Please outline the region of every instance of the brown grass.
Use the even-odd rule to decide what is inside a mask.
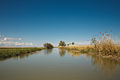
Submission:
[[[109,34],[105,34],[101,33],[100,37],[92,39],[93,40],[95,41],[91,41],[93,45],[88,45],[74,46],[63,47],[59,47],[59,48],[63,48],[71,50],[78,50],[82,53],[92,53],[90,52],[97,54],[105,56],[110,56],[108,55],[115,56],[113,55],[118,56],[120,56],[120,45],[116,44],[114,40],[111,38]]]
[[[70,50],[76,50],[82,53],[85,53],[93,51],[94,46],[92,45],[82,45],[78,46],[72,46],[60,47],[58,48],[62,48]]]
[[[101,38],[100,36],[99,39],[94,42],[94,48],[95,52],[96,52],[102,55],[119,55],[120,51],[120,45],[116,44],[114,40],[109,36],[111,35],[105,34],[101,34]]]

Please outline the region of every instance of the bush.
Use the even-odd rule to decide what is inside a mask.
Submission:
[[[52,49],[53,47],[53,45],[49,43],[45,43],[44,46],[44,47],[48,49]]]

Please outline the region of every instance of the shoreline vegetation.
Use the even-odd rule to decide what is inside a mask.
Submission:
[[[83,45],[79,46],[81,45],[77,46],[74,45],[70,46],[58,46],[58,48],[63,49],[69,50],[70,51],[71,50],[75,52],[76,54],[79,53],[85,53],[93,55],[102,57],[103,58],[107,58],[119,61],[120,63],[120,45],[115,42],[111,37],[110,34],[106,33],[100,33],[100,36],[99,37],[95,37],[91,39],[91,45]]]
[[[41,47],[0,47],[0,58],[7,58],[11,57],[18,56],[25,54],[34,52],[39,51],[46,48]]]
[[[84,54],[88,54],[92,56],[96,56],[107,59],[116,60],[120,62],[120,52],[119,53],[114,55],[110,55],[100,54],[100,53],[95,51],[94,46],[89,45],[86,45],[82,46],[69,46],[63,47],[59,47],[57,48],[64,49],[68,50],[68,52],[71,52],[75,55]],[[119,49],[120,51],[120,46],[119,45]]]

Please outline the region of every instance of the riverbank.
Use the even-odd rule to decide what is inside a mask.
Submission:
[[[119,51],[115,53],[116,54],[106,54],[99,52],[96,51],[93,45],[85,45],[81,46],[69,46],[63,47],[59,47],[57,48],[64,49],[68,50],[68,52],[71,52],[77,55],[78,54],[87,54],[95,56],[97,56],[108,59],[115,60],[119,61],[120,63],[120,52]],[[120,46],[115,46],[118,47],[118,48],[120,51]]]
[[[93,50],[94,46],[92,45],[83,45],[81,46],[71,46],[59,47],[58,48],[70,50],[73,50],[77,52],[84,53],[94,52],[94,48]]]
[[[39,51],[43,49],[44,49],[46,48],[38,47],[0,47],[0,58],[6,58],[14,56],[19,56],[20,55],[29,53]]]

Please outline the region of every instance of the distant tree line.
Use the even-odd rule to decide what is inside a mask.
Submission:
[[[58,46],[65,47],[65,46],[74,45],[75,43],[74,42],[66,44],[64,41],[60,41]]]
[[[74,45],[75,43],[74,42],[66,44],[64,41],[60,41],[58,46],[65,47],[65,46]],[[50,43],[45,43],[43,46],[48,49],[52,49],[54,46]]]

